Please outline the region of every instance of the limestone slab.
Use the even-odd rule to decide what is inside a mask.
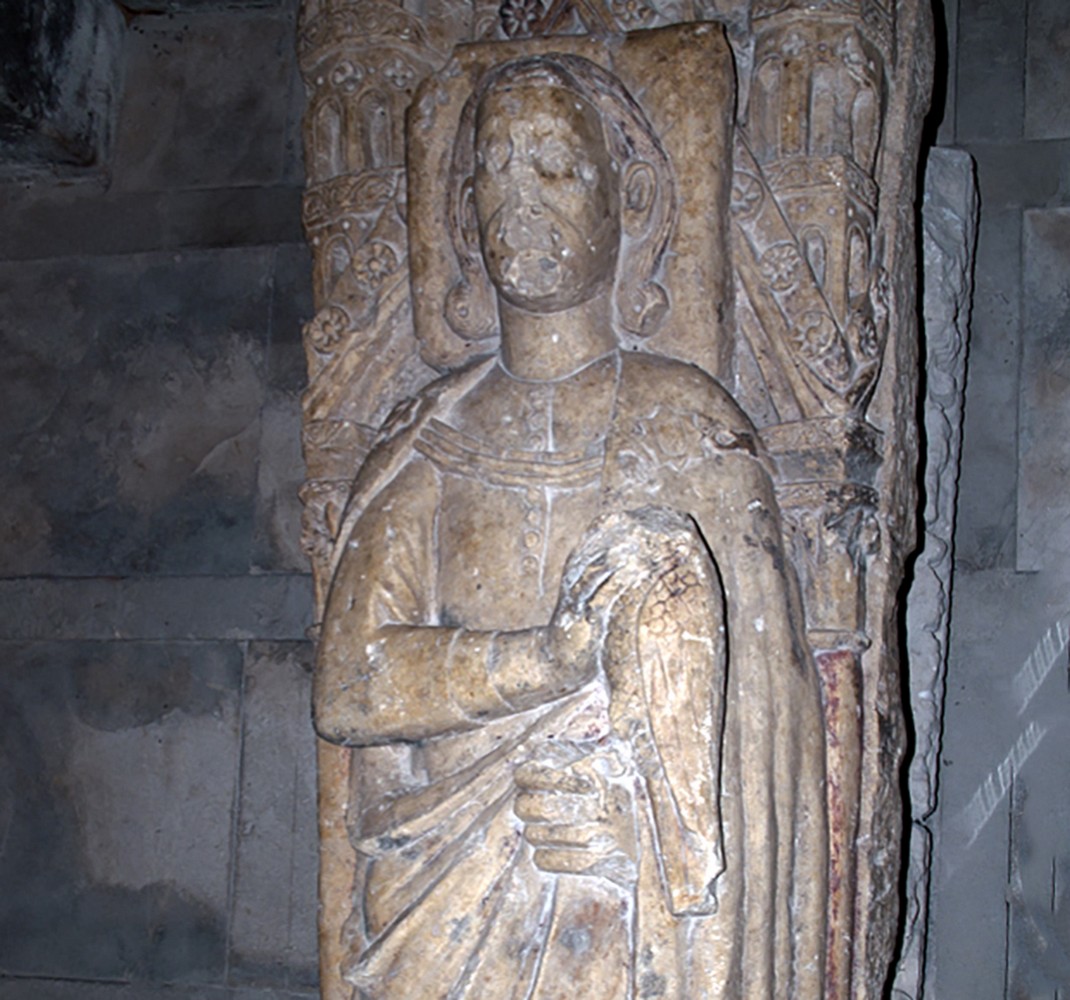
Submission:
[[[1026,213],[1024,231],[1025,337],[1022,356],[1018,493],[1018,569],[1035,570],[1058,563],[1070,556],[1070,545],[1065,540],[1070,519],[1070,501],[1066,489],[1070,476],[1070,445],[1065,432],[1070,416],[1068,393],[1070,386],[1070,209],[1035,210]]]
[[[960,100],[956,122],[956,141],[961,142],[992,140],[1013,140],[1021,137],[1024,104],[1026,49],[1026,4],[1021,0],[982,0],[958,4],[957,74],[956,87],[960,95],[969,95],[969,100]]]
[[[153,87],[131,87],[125,94],[116,142],[114,172],[125,190],[158,190],[172,188],[226,188],[244,185],[274,186],[282,180],[288,128],[287,101],[278,99],[289,91],[294,70],[292,12],[257,9],[206,9],[134,18],[127,30],[126,54],[128,79],[153,80]]]
[[[304,465],[300,445],[301,411],[299,399],[294,395],[275,392],[270,395],[261,413],[261,436],[259,445],[252,561],[257,571],[301,573],[307,564],[307,557],[300,547],[301,523],[301,509],[299,491],[304,481]]]
[[[262,188],[218,188],[189,191],[107,191],[91,180],[62,187],[37,181],[24,185],[0,185],[0,203],[6,223],[0,234],[0,260],[37,260],[41,258],[127,254],[163,250],[289,243],[300,241],[300,186],[295,184]]]
[[[9,497],[0,528],[0,558],[8,574],[131,572],[245,572],[249,564],[264,359],[270,306],[273,257],[270,249],[253,249],[0,264],[0,299],[4,310],[2,423],[6,457],[0,475]]]
[[[241,792],[238,806],[234,896],[230,927],[228,973],[230,982],[292,987],[315,986],[317,973],[317,866],[315,740],[308,727],[311,693],[312,648],[309,643],[255,643],[249,645],[245,660]]]
[[[933,996],[959,996],[1005,981],[1043,992],[1060,966],[1065,927],[1059,877],[1064,856],[1067,797],[1062,762],[1068,753],[1066,647],[1070,615],[1065,564],[1035,573],[1017,573],[1010,570],[957,573],[934,871],[930,950],[930,982]]]
[[[0,966],[4,973],[79,979],[221,982],[224,968],[232,811],[238,776],[241,655],[234,645],[192,644],[82,643],[5,644],[0,689],[4,718],[3,846],[0,855],[5,891],[0,907]]]
[[[1029,0],[1025,89],[1025,137],[1031,139],[1070,139],[1070,110],[1064,97],[1070,89],[1070,12],[1061,0]]]
[[[1008,976],[1011,995],[1030,996],[1058,995],[1070,981],[1070,853],[1066,841],[1066,831],[1070,826],[1070,796],[1066,790],[1065,765],[1070,749],[1070,697],[1063,682],[1044,688],[1044,702],[1030,717],[1044,735],[1041,743],[1014,783],[1009,829],[1009,869],[1007,875],[1007,894],[1009,907]]]
[[[987,142],[970,144],[970,150],[977,163],[977,176],[981,194],[987,209],[997,212],[1013,207],[1054,207],[1070,201],[1070,140],[1054,139],[1045,141]]]
[[[909,768],[911,845],[905,885],[906,902],[904,941],[895,982],[897,1000],[924,996],[933,817],[937,804],[953,578],[954,529],[962,429],[962,415],[978,206],[973,159],[963,151],[933,148],[927,158],[922,214],[925,363],[924,423],[926,444],[924,475],[924,529],[906,605],[907,660],[914,749]]]
[[[229,577],[165,576],[161,577],[66,579],[30,578],[0,580],[0,638],[14,640],[161,640],[204,639],[244,640],[253,639],[302,640],[312,621],[312,588],[308,574],[261,574]]]
[[[978,233],[976,279],[971,330],[970,373],[966,388],[963,441],[963,469],[960,483],[956,559],[966,569],[1014,566],[1015,550],[1018,460],[1017,385],[1021,336],[1021,209],[984,210]]]

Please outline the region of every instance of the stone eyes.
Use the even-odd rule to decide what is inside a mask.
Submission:
[[[489,140],[477,150],[477,165],[482,168],[487,168],[495,172],[501,172],[507,167],[512,157],[512,142],[507,138]]]
[[[547,180],[573,180],[578,179],[589,187],[597,181],[597,172],[593,164],[582,158],[578,158],[569,146],[557,140],[546,140],[531,144],[526,160],[541,178]],[[502,173],[513,163],[515,150],[513,142],[507,138],[495,138],[481,144],[476,153],[477,167],[496,173]]]

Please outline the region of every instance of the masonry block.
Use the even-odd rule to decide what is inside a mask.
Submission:
[[[232,982],[273,986],[313,987],[317,980],[317,861],[315,737],[310,721],[312,650],[311,643],[251,643],[245,663],[242,763],[233,919],[231,924],[229,974]]]
[[[240,573],[248,571],[271,288],[272,250],[256,249],[0,264],[0,376],[6,387],[0,398],[0,435],[5,443],[0,479],[8,500],[0,517],[0,562],[8,574]]]
[[[1018,569],[1033,570],[1067,562],[1070,555],[1070,434],[1070,339],[1066,334],[1070,323],[1070,209],[1031,210],[1025,214],[1024,243],[1025,322],[1020,393],[1020,467],[1018,477]]]
[[[1070,9],[1064,0],[1029,0],[1025,94],[1025,136],[1030,139],[1070,138],[1070,105],[1065,98],[1070,89]]]
[[[240,651],[231,644],[81,643],[0,644],[0,751],[3,757],[0,814],[4,829],[0,841],[0,972],[54,978],[156,982],[221,982],[224,970],[232,811],[238,782]]]
[[[0,170],[7,172],[36,168],[103,167],[110,147],[122,76],[123,20],[117,5],[109,0],[7,0],[0,15]]]

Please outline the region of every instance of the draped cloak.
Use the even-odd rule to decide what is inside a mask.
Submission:
[[[429,998],[763,1000],[822,996],[827,874],[823,726],[816,674],[806,643],[797,583],[788,562],[768,464],[753,426],[724,389],[697,368],[647,355],[621,356],[612,420],[600,451],[555,461],[512,463],[450,429],[450,407],[485,374],[486,366],[440,379],[386,435],[356,481],[343,527],[321,644],[317,683],[358,684],[363,670],[396,670],[403,655],[409,672],[443,670],[442,626],[469,627],[463,605],[444,615],[435,583],[436,518],[449,477],[470,477],[498,489],[597,490],[600,516],[582,545],[640,535],[649,581],[637,580],[613,613],[600,675],[577,692],[533,709],[403,742],[383,733],[354,748],[350,832],[359,860],[346,975],[359,999],[406,1000]],[[514,810],[516,768],[530,762],[591,762],[626,791],[634,823],[636,866],[626,877],[542,871]],[[370,663],[340,662],[344,650],[376,645],[376,625],[394,626],[395,654]]]

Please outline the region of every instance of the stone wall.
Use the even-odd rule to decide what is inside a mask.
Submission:
[[[296,2],[137,2],[99,5],[118,17],[116,116],[109,159],[88,168],[40,166],[49,156],[23,157],[0,183],[0,491],[0,973],[0,998],[41,1000],[155,997],[164,982],[175,999],[311,996],[316,982],[314,745],[308,717],[310,586],[299,542],[299,394],[305,379],[299,324],[311,315],[309,262],[300,227],[302,172],[299,121],[303,100],[294,51]],[[33,1],[45,15],[65,4]]]
[[[948,0],[946,15],[952,55],[941,141],[965,148],[976,159],[981,211],[966,391],[963,449],[955,543],[956,569],[951,609],[951,644],[933,874],[927,997],[1065,997],[1070,973],[1070,801],[1065,765],[1070,756],[1070,713],[1066,645],[1070,620],[1070,384],[1070,38],[1070,9],[1063,0]]]

